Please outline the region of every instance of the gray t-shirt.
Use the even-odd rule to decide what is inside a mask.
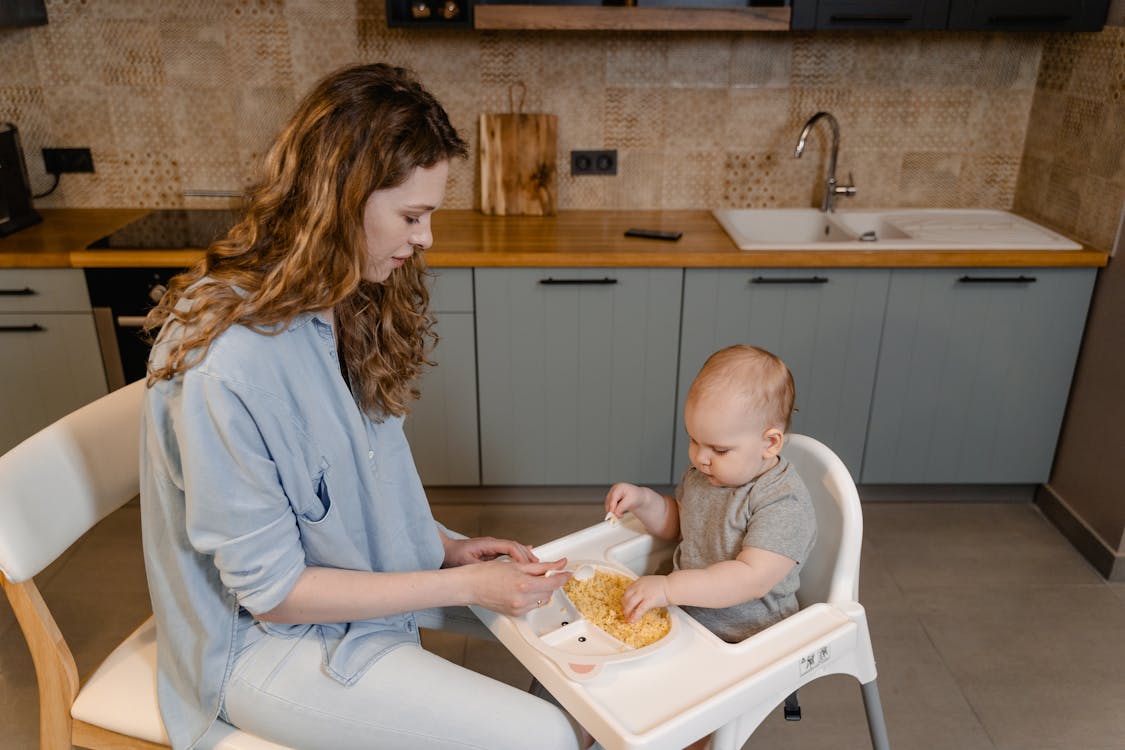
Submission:
[[[725,608],[681,607],[726,642],[738,642],[799,610],[795,594],[799,586],[799,573],[814,545],[816,536],[815,512],[806,486],[791,464],[783,456],[778,464],[751,482],[738,487],[716,487],[694,467],[689,468],[676,488],[682,540],[675,551],[673,561],[675,569],[701,569],[722,561],[733,560],[747,547],[765,549],[793,559],[798,563],[778,585],[763,597]]]

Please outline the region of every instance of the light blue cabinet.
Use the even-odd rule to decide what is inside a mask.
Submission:
[[[618,480],[662,485],[670,482],[682,279],[682,269],[614,268],[482,268],[475,271],[482,480],[485,485],[607,485]]]
[[[1048,479],[1096,273],[1094,268],[974,269],[897,269],[892,272],[866,451],[861,477],[864,483],[1041,483]]]
[[[77,269],[12,269],[0,269],[0,455],[56,420],[106,394],[107,385],[94,321],[82,271]]]
[[[812,436],[831,446],[857,478],[861,464],[889,276],[888,269],[687,269],[685,274],[674,466],[676,479],[688,465],[687,440],[683,419],[683,407],[688,388],[706,358],[717,349],[736,344],[751,344],[774,352],[786,362],[795,378],[797,411],[790,430]]]
[[[437,365],[426,369],[418,385],[421,397],[412,404],[412,411],[403,425],[420,475],[425,485],[476,485],[480,482],[477,407],[476,353],[473,307],[472,269],[437,269],[431,288],[431,307],[437,319],[436,331],[441,339],[430,358]]]

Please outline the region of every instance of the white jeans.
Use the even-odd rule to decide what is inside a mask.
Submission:
[[[226,721],[255,735],[302,750],[420,750],[462,748],[486,750],[577,750],[578,735],[568,716],[558,706],[533,695],[454,664],[413,644],[398,647],[381,657],[357,682],[346,688],[323,672],[321,647],[314,629],[298,640],[268,636],[239,654],[225,692]],[[483,637],[492,637],[469,610],[460,607],[417,614],[420,627],[450,630]]]

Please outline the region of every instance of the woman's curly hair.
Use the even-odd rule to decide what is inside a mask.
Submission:
[[[326,77],[302,102],[266,157],[262,178],[248,191],[244,217],[224,238],[214,242],[195,266],[171,280],[167,293],[147,317],[145,331],[152,337],[170,320],[183,325],[167,343],[170,353],[160,366],[150,366],[148,383],[173,378],[201,361],[215,338],[232,325],[243,325],[268,336],[281,332],[299,314],[317,310],[334,309],[339,348],[358,405],[373,418],[407,413],[409,401],[418,395],[413,383],[427,363],[428,345],[436,341],[427,288],[425,263],[419,252],[382,283],[363,281],[366,247],[363,231],[364,207],[372,192],[402,185],[417,168],[468,155],[466,145],[452,126],[442,106],[406,70],[381,63],[348,67]],[[177,305],[186,296],[191,305]]]

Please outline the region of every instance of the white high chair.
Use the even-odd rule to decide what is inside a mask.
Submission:
[[[791,433],[782,452],[795,465],[810,491],[818,520],[818,543],[802,569],[799,612],[739,643],[727,645],[675,607],[680,630],[671,642],[642,658],[606,664],[595,676],[577,680],[525,635],[529,630],[524,622],[474,607],[482,621],[548,691],[608,750],[675,750],[713,732],[711,750],[738,750],[769,713],[805,683],[832,674],[851,674],[861,685],[873,748],[887,750],[889,746],[877,688],[875,662],[864,609],[857,600],[862,526],[860,499],[847,469],[832,451],[811,437]],[[638,575],[652,572],[668,559],[673,547],[646,534],[638,521],[629,515],[621,525],[598,524],[537,547],[540,559],[602,560],[628,568]]]
[[[102,519],[135,497],[139,490],[139,438],[144,382],[138,381],[105,396],[50,425],[0,457],[0,580],[31,651],[37,675],[40,705],[40,748],[54,750],[75,746],[97,750],[153,750],[169,744],[158,710],[156,691],[156,630],[151,617],[120,644],[80,688],[75,660],[50,611],[32,579]],[[223,750],[288,750],[281,746],[236,730],[217,745]]]
[[[877,686],[875,662],[865,612],[858,600],[859,571],[862,536],[862,510],[856,487],[846,467],[832,451],[817,440],[801,434],[789,434],[786,439],[782,453],[795,467],[808,488],[816,511],[818,536],[814,551],[801,570],[801,584],[797,594],[802,613],[832,608],[844,614],[852,622],[841,629],[855,631],[851,637],[837,638],[822,646],[820,641],[803,643],[797,638],[786,639],[784,660],[797,669],[796,679],[790,684],[771,685],[764,675],[760,681],[763,688],[755,704],[747,708],[739,717],[720,728],[713,736],[711,750],[738,750],[773,708],[787,696],[812,680],[833,673],[848,673],[860,682],[873,747],[877,750],[888,750],[889,742]],[[831,669],[819,671],[821,648],[829,648],[828,658],[837,661]],[[785,620],[767,630],[784,630]]]

